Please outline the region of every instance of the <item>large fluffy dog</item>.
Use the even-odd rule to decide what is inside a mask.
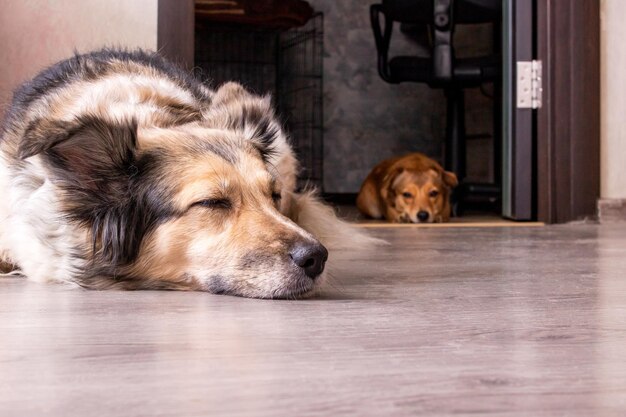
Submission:
[[[189,289],[264,298],[303,296],[320,286],[328,253],[324,246],[356,246],[368,239],[335,218],[333,211],[316,200],[310,193],[295,194],[296,161],[268,99],[253,95],[232,82],[213,92],[184,71],[152,53],[104,50],[94,53],[79,55],[50,67],[17,90],[4,122],[0,151],[0,264],[10,264],[32,280],[70,282],[88,288],[159,289]]]

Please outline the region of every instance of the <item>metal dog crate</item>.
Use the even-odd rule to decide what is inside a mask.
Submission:
[[[272,94],[277,112],[288,134],[301,164],[298,186],[302,188],[310,184],[321,189],[323,182],[323,102],[322,98],[323,66],[322,62],[323,46],[323,14],[317,13],[304,26],[281,31],[241,25],[207,24],[200,22],[196,23],[195,50],[195,60],[196,70],[215,87],[227,81],[238,81],[254,92],[260,94]]]

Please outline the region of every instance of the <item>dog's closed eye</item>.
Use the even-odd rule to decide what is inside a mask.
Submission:
[[[230,200],[223,198],[214,198],[210,199],[207,199],[196,202],[190,207],[202,207],[214,209],[227,209],[231,208],[232,204],[231,204]]]
[[[409,192],[404,192],[402,193],[403,197],[408,199],[413,198],[413,195]]]
[[[434,198],[438,196],[439,195],[439,191],[437,190],[432,190],[431,192],[430,190],[429,197]]]

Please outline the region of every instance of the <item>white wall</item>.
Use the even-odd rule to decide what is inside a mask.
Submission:
[[[601,0],[601,198],[606,199],[626,199],[626,24],[626,0]]]
[[[0,115],[11,100],[12,92],[19,84],[35,75],[43,68],[59,60],[69,56],[76,50],[83,52],[106,46],[140,47],[153,50],[157,50],[157,26],[158,0],[1,0],[0,5]]]

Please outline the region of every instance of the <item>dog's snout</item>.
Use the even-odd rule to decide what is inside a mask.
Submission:
[[[324,269],[326,260],[328,259],[328,251],[324,246],[317,242],[312,243],[306,242],[301,242],[294,245],[289,254],[294,263],[299,267],[302,268],[307,276],[314,279],[322,273]]]
[[[422,222],[424,222],[428,220],[429,218],[429,213],[426,211],[419,211],[417,215],[418,220]]]

